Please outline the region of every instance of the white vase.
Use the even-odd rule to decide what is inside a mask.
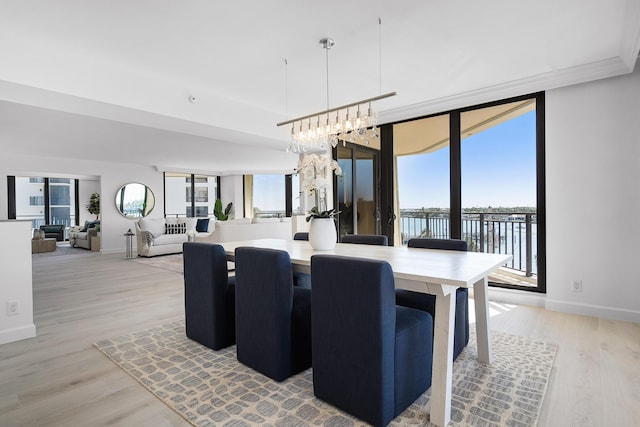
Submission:
[[[337,235],[335,223],[333,218],[312,218],[311,220],[309,232],[309,242],[314,250],[330,250],[334,248],[337,240]]]

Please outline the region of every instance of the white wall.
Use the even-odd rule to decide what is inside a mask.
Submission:
[[[547,289],[546,307],[555,310],[640,322],[640,277],[637,266],[640,261],[640,127],[640,67],[633,74],[549,91],[546,96]],[[572,293],[570,285],[573,279],[583,280],[583,293]]]
[[[31,245],[31,221],[0,221],[0,259],[0,270],[2,274],[2,284],[0,288],[0,344],[28,338],[35,336],[36,330],[33,321],[32,270]],[[18,302],[19,312],[15,315],[8,315],[7,308],[7,302]]]
[[[223,209],[228,203],[233,202],[231,217],[235,219],[244,217],[244,179],[242,175],[231,175],[229,176],[222,176],[220,180],[220,192]]]

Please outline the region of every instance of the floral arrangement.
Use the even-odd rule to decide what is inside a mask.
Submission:
[[[326,209],[327,204],[326,197],[327,188],[331,185],[331,178],[326,176],[333,171],[338,176],[342,176],[342,170],[336,161],[330,158],[328,154],[306,154],[300,159],[296,170],[300,175],[302,179],[301,185],[307,195],[313,195],[315,200],[315,206],[309,210],[306,219],[307,223],[313,218],[332,218],[341,212],[335,209]]]

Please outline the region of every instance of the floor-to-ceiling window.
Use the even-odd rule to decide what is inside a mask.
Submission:
[[[17,176],[14,181],[15,189],[15,203],[16,219],[32,221],[32,227],[38,229],[40,225],[49,224],[62,224],[68,227],[76,224],[77,199],[76,188],[76,180],[68,178],[28,177]]]
[[[171,173],[167,172],[164,179],[165,203],[165,216],[208,217],[213,216],[214,207],[215,201],[218,196],[218,180],[216,176],[199,175],[179,173]]]
[[[466,239],[472,251],[495,253],[507,253],[513,255],[513,260],[490,279],[494,282],[524,286],[537,286],[537,216],[536,99],[530,99],[465,111],[460,114],[461,134],[461,190],[462,212],[462,238]]]
[[[255,218],[278,217],[284,217],[286,213],[286,188],[285,175],[277,174],[256,174],[252,176],[252,195],[251,200],[252,212],[251,216]]]
[[[400,124],[394,126],[394,151],[396,178],[396,194],[399,213],[395,232],[396,244],[406,244],[409,239],[419,237],[450,239],[450,158],[449,115],[440,115],[432,117]]]
[[[544,292],[544,100],[544,93],[458,110],[393,125],[393,141],[395,184],[395,211],[398,217],[394,235],[396,244],[405,244],[411,237],[453,238],[466,240],[471,251],[512,254],[514,260],[489,278],[492,284]]]

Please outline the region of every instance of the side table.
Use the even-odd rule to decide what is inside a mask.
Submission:
[[[135,258],[134,254],[133,253],[133,238],[135,235],[130,228],[124,235],[125,237],[125,259],[130,259]]]
[[[91,236],[90,239],[91,239],[90,244],[91,251],[100,251],[100,237],[99,235],[97,236]]]
[[[53,252],[56,250],[56,238],[45,238],[43,239],[32,239],[32,253],[36,253]]]

